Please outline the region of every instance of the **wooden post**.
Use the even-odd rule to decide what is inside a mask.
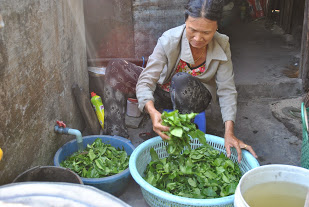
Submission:
[[[300,66],[302,82],[304,91],[307,92],[309,91],[309,24],[309,11],[308,13],[309,7],[309,0],[306,0],[305,4],[305,8],[303,27],[302,38],[301,51]]]

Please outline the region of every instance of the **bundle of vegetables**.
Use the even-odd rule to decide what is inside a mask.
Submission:
[[[230,159],[226,158],[224,154],[212,148],[210,145],[207,144],[193,150],[185,150],[182,155],[175,156],[171,155],[163,159],[159,159],[157,154],[153,148],[151,148],[151,154],[152,160],[148,165],[145,172],[145,180],[153,186],[165,192],[184,197],[202,199],[223,197],[234,194],[236,188],[241,176],[241,172],[238,165],[232,162]]]
[[[223,154],[207,144],[204,133],[196,128],[195,124],[190,121],[197,115],[196,113],[186,114],[180,114],[176,110],[170,113],[164,112],[162,115],[163,124],[170,127],[170,130],[167,134],[172,138],[168,141],[167,150],[169,156],[160,160],[153,147],[150,150],[152,160],[148,165],[145,171],[145,175],[144,179],[150,184],[163,191],[175,195],[185,197],[202,199],[223,197],[234,194],[237,185],[241,176],[241,172],[238,165],[234,163]],[[190,140],[190,136],[193,138],[198,138],[202,146],[191,151]]]
[[[128,168],[129,162],[129,157],[124,149],[117,149],[109,144],[102,143],[102,139],[98,138],[90,145],[88,144],[86,149],[82,152],[75,152],[68,158],[61,163],[60,166],[70,169],[75,172],[80,176],[86,178],[100,178],[110,176],[121,172]]]
[[[170,138],[171,139],[166,141],[168,142],[167,148],[167,152],[170,154],[176,154],[174,155],[180,154],[181,151],[186,147],[190,148],[190,137],[198,138],[201,144],[206,144],[205,135],[203,132],[197,129],[195,124],[191,121],[197,114],[198,113],[183,114],[179,114],[178,110],[173,110],[175,111],[169,112],[164,111],[161,116],[162,120],[162,125],[167,126],[171,129],[167,132],[165,132]]]

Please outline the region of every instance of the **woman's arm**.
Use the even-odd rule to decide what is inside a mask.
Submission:
[[[231,147],[235,147],[236,150],[238,155],[238,162],[240,162],[242,158],[242,156],[241,149],[245,149],[249,151],[256,159],[257,157],[257,156],[253,149],[250,145],[247,145],[242,141],[236,138],[236,137],[234,134],[234,122],[230,120],[225,122],[225,136],[224,134],[225,142],[225,146],[227,153],[227,157],[230,157],[231,155]]]
[[[156,88],[157,84],[157,83],[164,68],[167,64],[167,58],[163,48],[159,39],[157,44],[151,56],[149,56],[149,57],[146,68],[143,70],[138,79],[138,81],[136,87],[136,94],[138,101],[140,110],[143,111],[145,106],[148,101],[154,101],[154,99],[153,94]]]
[[[169,137],[165,134],[161,132],[170,130],[168,127],[162,125],[161,113],[155,109],[154,104],[154,99],[153,94],[155,90],[162,71],[167,64],[167,58],[159,39],[157,44],[152,54],[149,58],[146,68],[142,72],[138,80],[136,88],[136,94],[139,104],[139,109],[146,112],[150,115],[152,122],[153,126],[153,130],[163,139],[169,139]]]
[[[231,147],[235,147],[238,155],[238,160],[240,163],[242,156],[241,149],[245,149],[249,151],[253,156],[257,158],[256,154],[250,145],[247,145],[242,141],[237,138],[234,133],[234,123],[236,118],[237,104],[237,93],[234,81],[234,76],[232,63],[231,56],[230,45],[231,44],[227,43],[225,50],[224,50],[228,59],[226,62],[222,62],[219,67],[217,73],[216,80],[217,88],[217,92],[221,109],[222,116],[225,126],[225,132],[224,136],[225,140],[225,147],[227,152],[227,156],[230,157],[231,153]]]

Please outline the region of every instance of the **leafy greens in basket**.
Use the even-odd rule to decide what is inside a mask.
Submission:
[[[236,188],[241,176],[241,172],[238,165],[234,163],[224,155],[206,143],[205,134],[201,131],[195,134],[192,132],[195,130],[195,125],[190,125],[190,120],[185,122],[186,123],[184,127],[180,127],[180,124],[175,124],[172,120],[180,120],[176,117],[182,116],[185,120],[194,118],[197,114],[178,115],[178,111],[174,111],[169,114],[162,116],[164,123],[170,123],[170,135],[172,142],[169,142],[167,149],[169,156],[161,159],[160,160],[155,150],[151,147],[150,152],[152,160],[148,165],[145,171],[145,175],[144,179],[150,184],[163,191],[175,195],[184,197],[202,199],[223,197],[234,194]],[[191,150],[190,141],[190,137],[187,135],[191,135],[193,138],[198,137],[199,141],[203,145],[195,149]],[[171,133],[174,128],[178,128],[176,132]],[[167,122],[165,117],[174,117],[172,118],[168,118]],[[182,154],[179,153],[184,150]]]
[[[170,137],[170,140],[167,140],[168,144],[167,148],[167,152],[170,154],[176,154],[174,155],[180,154],[180,153],[184,148],[185,147],[189,147],[190,149],[190,137],[198,138],[201,144],[206,144],[205,135],[203,132],[197,129],[195,123],[191,122],[191,121],[197,114],[198,113],[183,114],[179,114],[177,109],[176,111],[168,112],[164,111],[161,116],[162,120],[162,125],[167,126],[169,126],[170,130],[168,132],[164,132]]]
[[[60,166],[70,169],[75,172],[80,176],[86,178],[98,178],[110,176],[119,173],[128,168],[129,162],[129,157],[124,149],[117,149],[109,144],[102,143],[102,139],[98,138],[90,145],[88,144],[86,149],[82,152],[75,152],[68,158],[61,163]]]

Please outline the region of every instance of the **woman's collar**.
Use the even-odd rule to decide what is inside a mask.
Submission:
[[[207,49],[207,58],[205,59],[214,60],[212,59],[223,61],[227,61],[228,59],[224,51],[224,50],[219,43],[217,39],[218,35],[221,35],[217,32],[216,32],[211,42],[208,44]]]
[[[186,63],[193,64],[194,64],[194,60],[192,55],[189,42],[186,36],[186,29],[185,27],[182,35],[181,45],[180,58],[180,59],[186,62]]]

